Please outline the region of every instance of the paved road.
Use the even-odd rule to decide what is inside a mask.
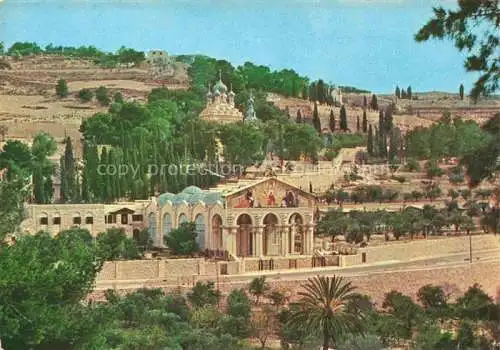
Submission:
[[[264,274],[270,278],[278,278],[282,280],[305,280],[310,277],[316,275],[331,275],[333,274],[345,276],[359,276],[401,271],[428,270],[440,269],[446,267],[469,266],[469,252],[464,252],[451,255],[436,257],[422,258],[418,260],[408,261],[396,261],[359,265],[348,267],[334,267],[281,271],[279,272],[275,271],[263,273],[252,273],[229,276],[224,276],[224,281],[231,282],[236,282],[251,281],[255,276]],[[482,263],[490,261],[500,261],[500,249],[493,249],[473,252],[473,263]]]

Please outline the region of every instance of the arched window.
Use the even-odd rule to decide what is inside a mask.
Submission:
[[[198,214],[195,219],[196,230],[197,236],[196,240],[200,248],[204,248],[205,232],[205,228],[204,217],[202,214]]]
[[[188,219],[186,215],[184,214],[180,214],[178,222],[178,226],[179,226],[183,223],[187,223],[188,221]]]
[[[150,240],[153,240],[153,242],[156,235],[156,218],[154,214],[152,213],[151,213],[148,218],[148,231]]]
[[[168,213],[163,216],[163,235],[167,235],[172,229],[172,222],[170,214],[169,215]]]
[[[222,234],[222,224],[223,224],[221,216],[217,214],[215,214],[212,219],[212,231],[213,241],[212,248],[218,249],[222,249],[223,247]]]

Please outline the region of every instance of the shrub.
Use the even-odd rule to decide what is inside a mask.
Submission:
[[[66,97],[68,94],[69,93],[67,83],[64,79],[60,79],[57,83],[56,88],[56,95],[60,97],[61,98]]]
[[[116,92],[113,97],[115,103],[123,104],[124,101],[123,96],[121,92]]]
[[[408,159],[407,163],[405,166],[405,171],[412,172],[417,172],[421,170],[419,163],[416,160],[412,158],[410,159]]]
[[[103,86],[100,86],[95,92],[96,99],[103,105],[107,106],[110,102],[109,93],[107,88]]]
[[[78,94],[78,97],[84,102],[88,102],[92,100],[93,96],[93,92],[89,89],[81,89]]]
[[[336,157],[337,153],[337,152],[331,149],[329,149],[325,152],[325,156],[326,160],[331,161]]]
[[[428,162],[427,162],[425,167],[426,169],[426,173],[427,177],[431,179],[435,177],[439,177],[443,175],[444,173],[443,169],[440,168],[437,162],[438,161],[432,160]]]

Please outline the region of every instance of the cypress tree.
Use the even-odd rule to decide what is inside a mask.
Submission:
[[[359,115],[357,117],[356,129],[359,134],[361,128],[360,126],[360,122]]]
[[[384,112],[381,108],[379,111],[379,118],[378,123],[379,121],[378,127],[379,133],[382,134],[383,134],[385,130],[384,117]]]
[[[389,135],[393,127],[393,110],[391,105],[388,105],[386,108],[384,120],[384,125],[386,134]]]
[[[381,157],[385,157],[387,153],[386,144],[386,137],[380,129],[378,131],[378,136],[377,138],[378,142],[377,146],[378,150],[378,155]]]
[[[397,86],[395,90],[395,95],[398,99],[401,98],[401,92],[399,86]]]
[[[407,99],[407,93],[405,89],[402,89],[401,92],[401,99]]]
[[[373,94],[371,99],[371,103],[370,105],[372,110],[377,110],[378,108],[378,103],[377,98],[375,94]]]
[[[109,202],[111,197],[112,190],[111,189],[110,175],[107,172],[109,163],[108,160],[108,153],[106,147],[103,147],[101,152],[99,166],[100,164],[100,172],[98,177],[99,191],[100,197],[102,201]]]
[[[370,124],[368,129],[367,146],[367,151],[370,156],[373,156],[373,134],[372,125]]]
[[[60,167],[61,165],[61,200],[64,202],[70,202],[74,200],[75,190],[76,186],[75,182],[76,178],[76,165],[74,157],[71,139],[68,136],[65,140],[65,150],[64,154],[61,158]]]
[[[322,79],[319,79],[317,85],[316,84],[317,94],[317,99],[320,104],[324,104],[326,99],[325,89],[325,85]]]
[[[334,132],[335,130],[335,124],[336,124],[334,115],[333,110],[333,108],[330,112],[329,121],[329,126],[331,131]]]
[[[377,127],[375,127],[374,133],[373,152],[374,156],[379,156],[380,154],[380,135],[379,131]]]
[[[310,100],[316,102],[317,100],[317,91],[316,84],[314,81],[312,84],[311,82],[309,94]]]
[[[407,91],[407,98],[411,100],[412,98],[412,91],[411,86],[408,86]]]
[[[319,116],[318,109],[316,101],[314,105],[313,116],[313,125],[315,129],[316,129],[318,133],[321,133],[321,122]]]
[[[367,133],[368,129],[367,120],[366,108],[363,109],[363,114],[362,125],[363,133]]]
[[[78,173],[76,174],[75,185],[74,202],[77,203],[81,203],[81,200],[82,202],[80,187],[81,189],[79,177]]]
[[[348,130],[347,115],[346,110],[344,105],[343,104],[340,110],[340,125],[339,125],[341,130],[346,131]]]
[[[464,88],[463,84],[460,84],[459,90],[460,100],[463,100],[464,98]]]
[[[366,110],[367,106],[367,97],[366,96],[367,95],[363,96],[363,106]]]
[[[300,109],[297,109],[297,112],[296,123],[302,123],[303,121]]]
[[[308,89],[306,85],[304,85],[302,89],[302,99],[307,100],[309,95],[308,93]]]
[[[400,151],[401,145],[401,133],[399,129],[398,128],[394,128],[391,132],[391,134],[389,146],[389,153],[388,157],[389,161],[394,161],[398,156],[398,152]]]

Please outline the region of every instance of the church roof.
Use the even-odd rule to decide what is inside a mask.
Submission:
[[[190,205],[194,205],[201,202],[208,205],[212,205],[217,203],[221,201],[221,197],[220,193],[208,191],[205,191],[195,186],[188,186],[184,190],[177,194],[170,193],[168,192],[161,195],[158,198],[159,205],[162,207],[168,202],[175,206],[185,203]]]
[[[245,179],[234,182],[224,184],[220,184],[216,187],[210,189],[209,191],[213,191],[215,193],[220,193],[221,197],[225,198],[251,188],[259,184],[269,181],[276,181],[285,185],[293,188],[307,197],[314,198],[316,197],[312,194],[304,191],[295,186],[280,179],[273,177],[267,177],[259,179]]]
[[[203,119],[214,121],[225,121],[230,120],[235,122],[243,120],[243,114],[235,107],[230,104],[226,103],[213,103],[205,108],[200,115]]]
[[[227,90],[227,86],[223,83],[221,79],[219,79],[219,81],[215,84],[214,88],[214,92],[224,92],[224,94]]]

